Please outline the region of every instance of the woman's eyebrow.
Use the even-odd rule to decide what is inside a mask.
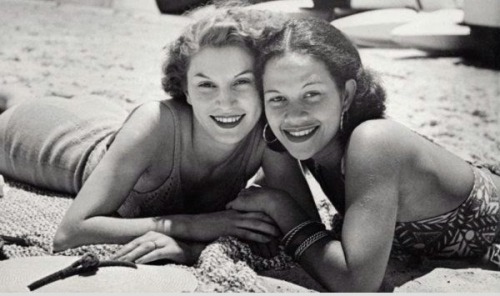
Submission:
[[[202,78],[209,79],[211,78],[206,75],[200,72],[201,73],[197,73],[193,76],[196,77],[200,77]]]
[[[311,85],[317,84],[321,84],[323,82],[319,81],[311,81],[306,83],[301,87],[304,88]]]
[[[270,93],[279,93],[279,91],[275,90],[271,89],[273,90],[268,90],[264,92],[265,94]]]
[[[245,70],[235,75],[234,77],[236,77],[247,74],[253,74],[253,71],[251,70]],[[195,77],[199,77],[207,79],[210,79],[210,77],[200,72],[201,73],[197,73],[193,76]]]
[[[246,70],[245,70],[234,76],[235,77],[236,77],[247,74],[253,74],[253,71],[249,69],[248,69]]]

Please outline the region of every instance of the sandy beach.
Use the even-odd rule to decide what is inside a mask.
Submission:
[[[70,100],[97,97],[114,102],[128,110],[146,101],[167,98],[161,87],[161,66],[165,58],[165,45],[176,37],[190,18],[182,16],[160,15],[150,1],[146,8],[133,10],[125,5],[118,9],[59,3],[54,1],[0,0],[0,93],[6,93],[23,100],[38,100],[47,97],[59,97]],[[362,48],[361,53],[364,64],[379,74],[388,94],[387,115],[426,136],[467,160],[500,164],[500,71],[481,68],[460,57],[448,56],[430,56],[421,51],[409,49],[374,49]],[[445,260],[405,264],[391,262],[384,285],[386,291],[403,292],[500,292],[500,271],[492,271],[478,262]],[[269,271],[265,275],[292,280],[300,284],[308,281],[301,272]],[[318,192],[318,203],[325,203]],[[309,282],[309,287],[315,288],[314,283]],[[328,212],[326,205],[321,210]],[[21,188],[10,192],[21,192]]]

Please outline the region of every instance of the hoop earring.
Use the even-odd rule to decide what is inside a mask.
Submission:
[[[271,144],[277,141],[277,140],[276,136],[271,132],[273,131],[267,131],[269,126],[267,122],[264,127],[262,136],[265,143],[270,144]],[[270,140],[267,138],[266,133],[270,134],[275,139]]]
[[[345,131],[343,129],[344,117],[345,111],[346,113],[345,109],[344,109],[341,114],[340,123],[340,132],[341,132]]]

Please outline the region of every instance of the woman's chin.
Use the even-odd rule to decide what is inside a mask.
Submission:
[[[312,158],[312,156],[315,154],[309,149],[297,149],[297,147],[292,147],[284,145],[285,147],[292,156],[298,160],[306,160]]]

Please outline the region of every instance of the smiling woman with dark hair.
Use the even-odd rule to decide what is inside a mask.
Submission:
[[[325,225],[310,219],[287,193],[276,189],[250,188],[243,191],[238,198],[228,204],[228,208],[244,211],[263,211],[273,218],[285,235],[282,241],[286,252],[293,257],[312,275],[331,291],[377,291],[381,285],[390,255],[401,258],[412,256],[447,257],[480,257],[486,254],[495,256],[493,249],[500,240],[500,177],[487,168],[473,166],[400,124],[383,117],[385,92],[363,66],[358,51],[342,33],[326,22],[311,19],[291,20],[261,48],[257,72],[262,75],[261,90],[264,97],[265,113],[271,130],[289,153],[308,167],[340,214],[339,225],[341,232],[334,235],[325,231]]]

